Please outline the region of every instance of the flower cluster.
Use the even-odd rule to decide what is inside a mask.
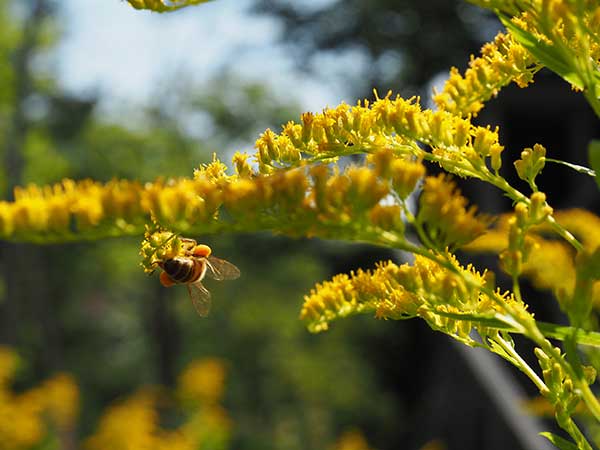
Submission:
[[[183,246],[180,238],[175,234],[162,228],[154,220],[151,226],[147,224],[143,242],[142,243],[140,253],[142,257],[142,266],[145,272],[149,274],[153,273],[158,267],[160,262],[183,255]]]
[[[138,233],[144,222],[143,212],[150,206],[146,204],[148,195],[144,196],[145,188],[137,182],[115,180],[105,184],[89,180],[75,181],[66,179],[59,183],[49,186],[39,187],[33,184],[23,188],[17,187],[14,194],[15,198],[13,202],[0,201],[0,236],[5,239],[46,240],[66,240],[77,238],[94,237],[96,233],[100,235],[120,235]]]
[[[321,164],[278,171],[265,175],[253,174],[250,168],[244,170],[249,176],[227,176],[223,165],[216,161],[196,171],[194,181],[208,188],[202,197],[214,207],[214,221],[200,224],[205,232],[214,224],[228,230],[271,229],[294,235],[360,239],[377,243],[381,232],[392,232],[397,242],[404,240],[403,213],[409,213],[405,200],[425,174],[425,167],[419,162],[398,157],[388,148],[370,155],[362,166],[348,166],[341,173],[337,167]],[[488,218],[475,215],[475,208],[466,208],[467,201],[448,178],[439,176],[426,178],[420,201],[420,209],[415,223],[424,229],[429,241],[441,249],[446,247],[457,248],[479,236],[488,225]],[[147,272],[154,271],[158,262],[182,253],[179,240],[156,224],[147,229],[141,252],[144,259],[143,265]],[[178,203],[172,198],[168,206],[172,208]],[[164,210],[155,216],[165,220]],[[165,221],[171,224],[178,221]]]
[[[537,0],[529,2],[490,0],[475,0],[474,3],[493,9],[499,14],[505,25],[514,37],[541,64],[560,75],[576,89],[584,91],[587,99],[596,112],[600,112],[600,105],[597,101],[597,87],[599,80],[597,74],[597,62],[600,56],[600,43],[598,39],[600,28],[600,6],[595,2],[575,2],[563,0]]]
[[[472,206],[467,209],[467,199],[461,196],[454,183],[445,174],[441,174],[436,177],[426,177],[419,203],[420,207],[417,217],[417,221],[422,224],[428,236],[428,242],[440,251],[448,247],[457,248],[462,246],[484,233],[490,222],[490,218],[486,216],[476,215],[476,207]]]
[[[541,67],[531,55],[510,35],[499,33],[492,42],[485,44],[482,48],[480,57],[476,58],[472,57],[468,68],[462,76],[456,68],[451,69],[449,77],[440,93],[435,93],[433,99],[440,110],[444,110],[463,117],[474,116],[483,108],[485,102],[496,96],[500,90],[512,82],[523,88],[532,82],[534,75]]]
[[[482,161],[488,157],[492,158],[492,166],[497,170],[500,166],[500,154],[504,148],[499,144],[497,132],[487,128],[474,126],[469,120],[446,111],[423,110],[417,98],[405,99],[398,96],[393,100],[390,93],[384,98],[378,98],[371,105],[367,100],[352,107],[344,103],[333,109],[326,109],[320,114],[304,113],[299,124],[292,122],[287,123],[279,135],[268,129],[256,142],[257,152],[255,156],[261,173],[268,173],[278,168],[296,166],[316,161],[333,160],[345,155],[363,153],[372,153],[385,148],[391,149],[398,155],[411,155],[434,160],[452,173],[480,177],[485,165]],[[436,151],[432,157],[419,147],[419,143],[429,146]]]
[[[472,266],[461,267],[455,259],[451,258],[454,271],[417,254],[413,265],[405,264],[399,266],[391,262],[380,263],[375,270],[353,272],[350,276],[343,274],[337,275],[331,280],[317,285],[305,299],[301,313],[301,319],[305,321],[310,331],[319,332],[327,329],[333,320],[360,313],[370,313],[385,319],[402,319],[421,317],[433,328],[444,332],[464,342],[472,344],[469,334],[472,328],[480,328],[472,319],[476,317],[494,317],[497,312],[502,312],[501,305],[506,304],[526,315],[525,306],[514,300],[512,296],[495,292],[493,299],[486,293],[492,290],[490,274],[477,272]]]
[[[134,182],[115,180],[105,184],[86,180],[79,182],[67,180],[55,185],[42,188],[33,185],[15,190],[15,202],[0,202],[0,237],[7,239],[34,240],[44,242],[141,233],[145,223],[153,218],[171,229],[184,232],[209,233],[228,231],[270,230],[296,235],[338,236],[339,231],[352,237],[362,225],[370,225],[384,229],[402,229],[399,206],[381,202],[395,189],[403,197],[414,189],[418,180],[424,173],[424,168],[415,162],[395,160],[384,174],[376,163],[367,163],[361,166],[348,166],[343,170],[322,164],[259,175],[249,171],[246,175],[224,175],[223,163],[216,161],[197,170],[193,179],[158,180],[144,185]]]
[[[89,450],[104,449],[122,450],[129,449],[176,450],[192,450],[200,448],[223,449],[228,448],[231,424],[226,412],[219,404],[224,389],[225,369],[222,361],[210,358],[193,361],[184,371],[180,377],[177,389],[179,399],[186,408],[184,422],[176,428],[167,430],[160,427],[157,406],[165,403],[168,398],[167,393],[156,388],[142,388],[134,394],[110,407],[102,417],[94,435],[87,439],[84,447]]]
[[[45,242],[139,234],[152,217],[169,228],[180,232],[210,233],[233,231],[273,230],[293,235],[332,236],[344,229],[352,237],[359,226],[369,223],[384,229],[401,228],[400,207],[381,201],[393,191],[401,201],[413,190],[424,170],[419,161],[427,159],[437,162],[446,170],[459,175],[483,178],[490,175],[488,165],[496,170],[500,169],[503,146],[499,144],[497,131],[472,125],[468,120],[443,111],[422,110],[417,99],[391,99],[389,95],[370,104],[366,101],[354,107],[342,105],[319,114],[302,114],[302,124],[287,123],[279,135],[268,130],[257,140],[255,156],[239,153],[233,157],[234,175],[226,174],[227,167],[217,160],[196,170],[193,178],[163,179],[143,184],[134,181],[114,180],[104,184],[89,180],[78,181],[66,180],[51,186],[16,188],[14,202],[0,202],[0,238]],[[369,157],[364,165],[343,168],[330,164],[341,156],[365,152]],[[431,152],[425,151],[419,144],[431,146]]]
[[[8,449],[13,450],[30,448],[46,439],[53,433],[66,433],[72,431],[78,411],[79,399],[79,392],[76,384],[72,377],[66,374],[59,374],[40,385],[20,394],[13,393],[10,389],[10,384],[18,364],[18,360],[15,352],[5,347],[0,347],[0,449]]]

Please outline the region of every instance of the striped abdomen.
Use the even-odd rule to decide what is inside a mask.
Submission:
[[[163,269],[172,280],[177,283],[192,283],[202,278],[206,270],[206,265],[204,261],[199,259],[182,257],[176,257],[163,262]]]

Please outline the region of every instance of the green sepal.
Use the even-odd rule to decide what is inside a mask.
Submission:
[[[577,445],[557,435],[550,432],[541,432],[539,434],[547,439],[554,445],[561,450],[578,450]]]

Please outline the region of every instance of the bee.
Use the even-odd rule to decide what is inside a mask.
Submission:
[[[240,275],[240,270],[230,262],[212,256],[212,250],[208,245],[198,244],[195,240],[188,238],[180,238],[184,251],[182,255],[162,261],[158,265],[163,271],[160,275],[160,281],[163,286],[168,287],[178,284],[185,284],[188,290],[189,296],[196,311],[201,317],[205,317],[209,314],[211,303],[211,295],[201,282],[206,276],[219,281],[237,279]]]

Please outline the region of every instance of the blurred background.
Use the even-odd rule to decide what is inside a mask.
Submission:
[[[214,449],[467,449],[544,448],[543,444],[528,442],[498,402],[498,385],[519,394],[523,377],[501,363],[485,373],[445,336],[435,334],[419,321],[395,322],[359,317],[340,322],[324,335],[310,335],[298,319],[302,299],[316,282],[358,268],[371,269],[378,260],[402,257],[380,248],[258,234],[229,236],[192,236],[240,268],[243,277],[231,283],[206,283],[214,299],[210,318],[197,317],[183,288],[164,289],[139,268],[139,238],[40,246],[0,243],[0,344],[20,355],[0,401],[12,405],[57,373],[68,372],[78,387],[78,412],[59,436],[10,446],[0,433],[0,448],[143,448],[89,440],[109,410],[127,423],[150,385],[180,392],[190,376],[216,397],[189,394],[176,404],[156,399],[158,415],[147,418],[162,430],[176,429],[194,414],[185,409],[186,397],[219,403],[220,439],[203,441],[193,448]],[[236,150],[250,151],[260,132],[299,118],[299,113],[373,97],[372,89],[428,99],[433,85],[441,83],[452,65],[464,71],[470,56],[502,28],[491,15],[459,1],[321,0],[223,0],[165,15],[136,11],[120,0],[0,0],[0,142],[4,170],[0,172],[0,189],[8,200],[15,185],[52,183],[63,178],[109,180],[116,177],[149,181],[161,176],[191,176],[193,168],[210,160],[214,151],[225,160]],[[594,117],[584,101],[549,74],[541,73],[535,86],[522,93],[510,87],[481,114],[480,122],[501,125],[501,139],[511,157],[538,141],[546,144],[554,157],[585,165],[584,145],[597,133]],[[572,181],[549,168],[542,184],[557,206],[595,207],[584,194],[590,187],[582,176]],[[495,213],[510,209],[510,203],[494,192],[465,184],[464,190],[485,211]],[[543,320],[561,321],[550,301],[533,304]],[[122,417],[114,410],[116,401],[126,409]]]

